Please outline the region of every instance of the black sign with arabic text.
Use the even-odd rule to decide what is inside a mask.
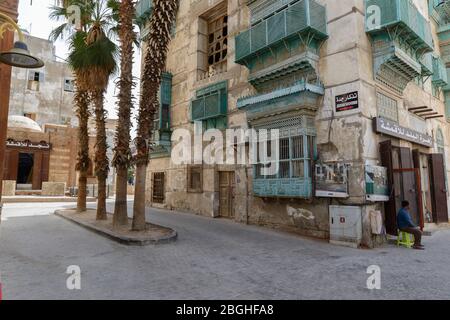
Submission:
[[[337,96],[336,96],[335,100],[336,106],[336,112],[340,112],[345,111],[357,109],[359,108],[359,93],[357,92],[352,92],[350,93],[345,94]]]

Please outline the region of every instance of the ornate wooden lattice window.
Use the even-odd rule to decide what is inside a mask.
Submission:
[[[170,130],[170,107],[172,99],[172,74],[168,73],[169,72],[164,72],[162,76],[159,93],[159,107],[157,111],[154,116],[154,130]]]
[[[384,93],[377,92],[377,107],[379,116],[393,121],[398,122],[398,105],[396,100],[391,98],[386,95],[382,94]]]
[[[228,17],[226,11],[218,17],[211,18],[208,22],[208,66],[218,66],[220,70],[226,62],[228,49]]]
[[[315,142],[315,137],[306,135],[293,135],[293,136],[279,139],[279,151],[278,172],[273,175],[262,175],[261,172],[264,167],[268,168],[271,164],[267,161],[261,161],[255,167],[255,177],[258,179],[273,179],[310,178],[311,176],[310,166],[311,156],[311,147]],[[267,150],[268,158],[271,158],[271,142],[267,141]],[[258,157],[259,155],[259,148],[258,150]]]
[[[212,77],[227,71],[228,41],[228,9],[227,5],[228,1],[222,1],[199,17],[198,29],[197,68],[197,80],[201,81]]]
[[[188,166],[188,173],[187,180],[188,188],[188,192],[195,193],[199,193],[203,192],[203,171],[202,166]]]
[[[273,168],[272,144],[269,140],[266,147],[264,144],[258,143],[258,162],[254,167],[254,177],[253,190],[255,195],[265,197],[296,197],[309,198],[312,194],[312,167],[316,150],[316,135],[313,123],[313,119],[304,116],[298,117],[299,116],[281,120],[276,120],[258,129],[279,129],[280,137],[278,144],[278,166],[274,173],[271,169],[269,174],[263,174],[262,168]],[[259,150],[262,146],[267,152],[267,158],[261,158]]]
[[[203,121],[203,129],[225,129],[227,126],[228,93],[227,90],[227,82],[223,81],[199,90],[196,93],[196,97],[191,104],[191,121]]]
[[[154,172],[153,175],[153,185],[152,202],[157,203],[164,203],[165,197],[165,173],[163,172]]]

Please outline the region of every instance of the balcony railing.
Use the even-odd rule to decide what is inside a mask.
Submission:
[[[263,51],[269,50],[273,46],[292,37],[297,37],[305,35],[309,35],[309,39],[323,40],[328,37],[327,29],[326,12],[325,7],[312,0],[300,0],[268,18],[257,23],[247,30],[236,36],[236,62],[240,63],[247,59],[252,57]]]
[[[152,10],[153,5],[152,0],[139,0],[136,4],[135,11],[136,9],[136,17],[138,24],[144,24],[144,23],[148,18],[149,17]]]
[[[426,53],[419,62],[422,68],[422,76],[430,76],[433,74],[434,66],[433,61],[433,57],[432,53]]]
[[[444,23],[450,23],[450,0],[429,0],[433,2],[433,6],[435,10]]]
[[[439,87],[443,87],[447,85],[448,83],[447,74],[447,70],[445,65],[441,58],[433,58],[433,70],[432,83],[437,86]]]
[[[370,34],[378,34],[383,32],[392,37],[398,37],[399,40],[406,43],[420,53],[424,53],[433,51],[433,41],[430,24],[418,10],[411,0],[366,0],[366,31]],[[381,14],[380,24],[376,25],[377,18],[372,15]]]

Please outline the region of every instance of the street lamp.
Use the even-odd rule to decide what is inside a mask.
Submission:
[[[3,36],[3,33],[8,30],[12,31],[17,30],[19,37],[19,41],[14,42],[14,46],[10,51],[0,53],[0,62],[11,66],[30,69],[44,67],[44,62],[38,58],[31,55],[29,51],[27,46],[24,41],[24,37],[22,32],[16,23],[8,16],[0,12],[0,17],[7,21],[0,25],[0,40]]]

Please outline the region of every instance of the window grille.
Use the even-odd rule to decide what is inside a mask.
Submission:
[[[155,203],[164,203],[165,197],[165,173],[163,172],[156,172],[154,173],[153,174],[153,188],[152,201]]]

